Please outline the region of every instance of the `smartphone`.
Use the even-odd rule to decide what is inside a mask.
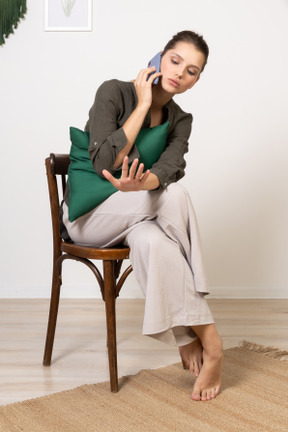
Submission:
[[[154,72],[148,76],[147,81],[149,78],[149,77],[155,73],[161,72],[160,71],[161,60],[162,52],[159,52],[149,61],[148,66],[149,67],[155,66],[156,68],[155,72]],[[159,80],[159,77],[158,77],[153,81],[153,85],[154,85],[158,84]]]

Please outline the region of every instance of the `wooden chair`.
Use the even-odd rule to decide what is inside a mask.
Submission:
[[[48,366],[51,364],[51,360],[54,340],[62,279],[62,262],[67,259],[79,261],[86,265],[94,274],[100,287],[102,297],[105,302],[107,334],[107,341],[111,392],[118,392],[117,350],[116,341],[116,327],[115,304],[116,299],[124,282],[132,270],[131,264],[120,277],[121,268],[123,260],[129,258],[129,248],[125,247],[120,247],[100,249],[89,247],[84,247],[63,241],[60,236],[59,211],[60,200],[59,199],[57,176],[62,179],[62,196],[65,192],[66,182],[66,177],[70,161],[68,155],[59,155],[51,154],[45,161],[48,184],[52,220],[53,242],[53,268],[51,298],[45,348],[43,361],[43,365]],[[102,260],[103,264],[103,277],[95,265],[89,260]]]

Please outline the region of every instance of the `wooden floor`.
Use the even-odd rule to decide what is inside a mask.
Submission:
[[[73,388],[81,385],[109,380],[106,348],[104,306],[102,300],[61,300],[52,364],[49,368],[42,366],[42,360],[48,311],[48,300],[11,300],[1,299],[0,307],[0,405],[11,403]],[[237,300],[209,299],[209,303],[225,348],[237,346],[242,339],[266,345],[271,345],[288,350],[288,300]],[[177,349],[140,334],[144,307],[144,300],[117,299],[118,362],[119,376],[137,373],[140,369],[161,367],[179,361]]]

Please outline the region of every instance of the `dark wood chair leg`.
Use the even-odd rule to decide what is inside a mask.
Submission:
[[[118,392],[118,381],[117,358],[116,331],[116,311],[115,304],[116,300],[115,291],[115,276],[114,267],[115,263],[112,261],[108,261],[104,260],[103,263],[104,287],[104,295],[106,314],[107,338],[108,352],[109,364],[110,380],[110,384],[111,392]]]
[[[59,306],[60,290],[62,282],[61,279],[61,272],[62,262],[58,261],[53,270],[52,285],[50,305],[48,322],[47,329],[45,347],[44,351],[43,364],[45,366],[50,366],[53,348],[56,327],[58,311]]]

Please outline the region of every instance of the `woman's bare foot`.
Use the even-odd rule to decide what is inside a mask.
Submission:
[[[200,339],[197,337],[194,341],[186,345],[179,347],[179,350],[182,361],[184,368],[189,369],[189,371],[195,375],[197,378],[202,368],[203,362],[203,348]]]
[[[191,396],[193,400],[200,401],[198,400],[205,401],[215,398],[220,391],[221,381],[223,352],[222,349],[222,342],[214,324],[208,324],[210,325],[198,326],[193,326],[193,329],[201,341],[203,348],[203,365],[197,378]]]

